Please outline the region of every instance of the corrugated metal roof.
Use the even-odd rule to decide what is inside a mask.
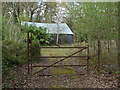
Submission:
[[[56,34],[57,34],[57,26],[59,27],[59,34],[73,34],[73,33],[66,23],[60,23],[57,25],[57,23],[43,23],[29,22],[23,21],[22,20],[21,25],[24,25],[26,23],[29,25],[34,25],[38,27],[42,27],[47,28],[47,32],[45,33]]]

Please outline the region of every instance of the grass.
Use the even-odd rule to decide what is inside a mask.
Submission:
[[[75,75],[77,73],[72,69],[74,68],[67,70],[69,69],[61,68],[52,68],[52,70],[51,70],[53,75],[64,75],[68,74]]]
[[[42,70],[44,68],[42,67],[35,67],[35,69],[34,69],[36,72]]]

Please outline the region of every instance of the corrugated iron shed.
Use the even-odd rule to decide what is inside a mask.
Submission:
[[[57,26],[57,23],[44,23],[30,22],[23,21],[22,20],[21,25],[24,25],[26,23],[29,25],[34,25],[38,27],[42,27],[47,28],[47,32],[45,33],[56,34],[57,34],[58,26],[59,28],[59,34],[73,34],[73,33],[66,23],[59,23]]]

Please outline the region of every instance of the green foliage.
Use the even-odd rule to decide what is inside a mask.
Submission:
[[[2,18],[2,40],[8,40],[17,41],[21,41],[22,39],[22,34],[24,33],[20,33],[18,25],[14,24],[12,23],[14,22],[11,22],[7,19],[3,17]]]
[[[46,34],[46,28],[38,27],[34,26],[36,25],[32,25],[28,26],[26,23],[22,28],[23,31],[27,32],[30,31],[28,32],[33,32],[41,36],[39,37],[40,36],[35,35],[31,36],[34,37],[31,39],[35,40],[39,40],[41,44],[49,44],[49,42],[47,41],[48,40],[52,40],[52,38],[50,38],[50,34]],[[42,38],[41,38],[40,37],[44,37]],[[45,38],[44,40],[43,38],[44,38]],[[27,37],[27,36],[26,35],[26,37]],[[45,39],[48,39],[46,40]]]
[[[69,18],[74,18],[71,20],[73,25],[72,28],[73,26],[73,32],[75,33],[77,41],[80,41],[81,43],[81,37],[83,37],[86,33],[87,35],[88,36],[84,38],[87,38],[92,41],[94,41],[98,39],[99,38],[101,40],[106,39],[110,40],[111,39],[116,39],[117,35],[117,25],[118,27],[116,20],[117,22],[117,16],[118,6],[117,8],[118,3],[111,2],[105,3],[106,2],[100,3],[101,2],[93,3],[89,3],[83,2],[85,3],[78,2],[74,3],[70,3],[68,4],[69,6],[69,12],[72,12],[70,13],[69,14]]]
[[[10,72],[10,68],[16,65],[19,65],[24,63],[28,60],[26,60],[27,58],[27,54],[26,56],[27,49],[25,44],[23,42],[22,44],[20,43],[15,42],[8,40],[4,41],[3,42],[2,49],[3,47],[2,52],[2,62],[3,68],[2,66],[3,70],[2,68],[3,72],[3,74],[7,74],[8,72],[9,70]]]
[[[2,39],[4,40],[6,36],[7,38],[9,34],[9,30],[7,24],[6,26],[7,20],[3,18],[2,23]],[[8,30],[7,31],[7,29],[8,29]]]
[[[40,47],[40,45],[39,40],[34,40],[32,44],[32,61],[37,61],[41,58],[38,57],[41,55],[41,49],[36,47]]]
[[[115,74],[120,74],[120,71],[116,71]]]

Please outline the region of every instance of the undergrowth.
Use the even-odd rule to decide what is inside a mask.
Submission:
[[[15,42],[9,40],[5,40],[4,42],[3,40],[2,51],[2,62],[3,68],[2,66],[3,74],[4,75],[10,74],[9,73],[10,69],[14,66],[16,65],[20,65],[24,63],[26,63],[27,56],[26,55],[27,51],[26,44],[25,43],[21,43]]]

